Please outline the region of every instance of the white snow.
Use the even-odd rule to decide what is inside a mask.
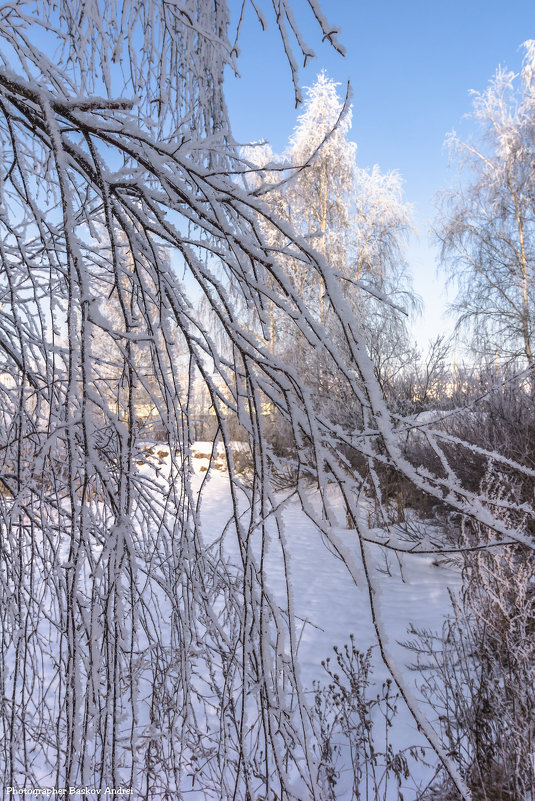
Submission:
[[[374,645],[374,679],[378,686],[391,675],[379,656],[364,580],[357,532],[339,527],[333,531],[343,548],[344,558],[352,560],[358,587],[344,563],[302,510],[300,500],[295,496],[286,501],[282,516],[299,642],[298,661],[302,686],[310,692],[314,681],[327,682],[327,676],[321,665],[322,660],[333,655],[333,646],[343,646],[354,635],[356,646],[362,653]],[[422,629],[440,631],[450,605],[448,590],[460,586],[460,576],[455,569],[427,555],[402,555],[400,561],[377,545],[368,545],[368,553],[372,555],[376,571],[375,582],[380,588],[378,603],[388,647],[410,692],[418,698],[417,673],[409,669],[414,656],[401,644],[410,638],[408,632],[411,623]],[[202,496],[201,517],[205,537],[216,539],[233,514],[226,472],[211,471],[209,490]],[[418,732],[412,716],[401,701],[392,736],[394,750],[414,745],[427,746],[426,739]],[[271,592],[284,605],[286,582],[280,549],[273,532],[266,559],[266,571]],[[415,781],[430,780],[432,772],[421,764],[405,790],[405,798],[410,800]],[[204,478],[208,460],[194,458],[198,478]],[[228,557],[237,556],[233,539],[229,536],[225,539]],[[210,443],[196,443],[194,453],[210,454]],[[338,786],[336,798],[342,801],[346,796]],[[333,492],[330,500],[334,504],[337,498]],[[312,505],[316,499],[311,492]]]

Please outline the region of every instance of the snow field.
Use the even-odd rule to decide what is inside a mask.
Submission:
[[[352,559],[352,571],[359,581],[356,585],[346,566],[322,534],[304,512],[297,497],[291,497],[284,502],[282,517],[295,618],[299,636],[298,663],[302,686],[310,693],[314,682],[327,683],[328,677],[321,665],[322,660],[334,656],[333,646],[342,647],[353,635],[359,652],[374,646],[373,681],[378,688],[391,675],[379,656],[365,585],[357,532],[340,527],[333,532],[343,548],[345,557]],[[450,605],[448,590],[454,590],[460,585],[460,576],[454,568],[425,555],[403,555],[399,558],[379,546],[368,545],[377,572],[376,581],[380,587],[379,604],[384,631],[390,650],[415,696],[419,696],[416,685],[419,674],[409,669],[413,655],[401,644],[409,638],[408,631],[411,624],[421,629],[440,631]],[[210,471],[209,488],[202,494],[201,519],[204,534],[208,540],[222,532],[232,514],[226,472]],[[269,586],[275,597],[285,604],[286,582],[280,544],[274,526],[267,523],[268,544],[264,564]],[[391,739],[395,751],[415,745],[427,747],[427,741],[418,731],[412,716],[400,699]],[[230,529],[225,539],[225,548],[230,559],[239,557]],[[421,764],[413,779],[417,782],[429,781],[433,772]],[[337,788],[337,799],[343,800],[350,789],[349,778],[344,783],[343,775]],[[209,459],[193,459],[200,480],[205,474]],[[195,443],[194,453],[210,454],[210,443]],[[336,518],[336,504],[340,502],[334,486],[329,498]],[[414,784],[409,784],[404,798],[410,799]],[[338,516],[340,523],[346,516],[340,508]],[[368,515],[364,502],[361,506],[363,517]],[[317,499],[312,491],[310,500],[313,507]]]

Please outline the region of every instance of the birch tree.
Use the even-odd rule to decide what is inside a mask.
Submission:
[[[269,543],[288,564],[280,498],[270,479],[281,462],[266,441],[261,407],[265,397],[288,424],[298,478],[296,493],[305,512],[357,581],[356,567],[337,539],[337,521],[327,500],[327,483],[336,482],[361,555],[379,649],[415,719],[463,798],[469,797],[461,775],[406,685],[383,636],[370,551],[378,542],[357,511],[362,492],[381,501],[377,468],[387,464],[420,490],[510,541],[533,545],[525,526],[505,527],[496,510],[503,502],[462,486],[443,450],[448,435],[438,427],[419,425],[438,455],[441,467],[434,473],[406,460],[401,445],[414,421],[390,414],[337,267],[238,178],[249,169],[234,149],[223,94],[223,69],[234,60],[226,2],[44,2],[37,6],[23,1],[3,7],[0,17],[0,143],[3,167],[0,198],[1,436],[0,546],[2,735],[0,749],[4,785],[14,787],[133,787],[139,798],[154,800],[197,796],[204,799],[321,799],[315,725],[296,665],[298,640],[290,576],[284,600],[273,596],[263,559]],[[320,408],[294,368],[242,324],[222,272],[267,329],[269,303],[311,349],[323,347],[334,379],[360,410],[361,424],[346,434]],[[135,425],[135,391],[144,378],[137,354],[148,348],[169,451],[166,469],[148,462]],[[209,469],[199,485],[193,472],[191,396],[199,377],[206,386],[218,426]],[[277,260],[266,227],[286,239],[288,252],[312,273],[342,337],[335,340]],[[222,532],[203,529],[202,515],[218,445],[225,450],[232,512]],[[121,368],[118,403],[111,404],[102,383],[96,344],[104,336]],[[229,425],[231,418],[243,428],[254,467],[253,483],[245,483],[235,467]],[[288,26],[296,33],[298,52],[310,56],[288,1],[274,3],[281,37],[297,82]],[[187,294],[195,285],[219,322],[225,347],[218,348]],[[478,448],[478,456],[532,479],[534,470]],[[308,0],[322,36],[338,47],[336,35],[314,0]],[[310,503],[310,478],[315,482],[323,508],[318,512]],[[522,502],[522,520],[534,517],[529,501]],[[359,454],[361,468],[352,468],[347,453]],[[224,546],[231,538],[236,556],[231,559]],[[379,543],[395,549],[387,534]],[[121,312],[111,315],[108,298]]]
[[[534,185],[533,173],[535,117],[535,43],[526,42],[523,66],[519,76],[500,68],[486,91],[474,94],[473,114],[480,135],[465,143],[453,136],[452,145],[471,178],[460,189],[445,195],[445,213],[439,232],[444,257],[459,290],[455,307],[459,313],[459,324],[465,327],[477,352],[491,359],[521,360],[534,373],[535,248]]]
[[[271,208],[284,219],[319,252],[337,272],[344,293],[373,354],[376,371],[382,382],[402,364],[410,349],[406,325],[407,314],[417,305],[406,274],[403,252],[404,240],[410,228],[410,207],[403,200],[401,176],[393,172],[383,174],[377,165],[370,169],[360,168],[357,162],[357,145],[350,140],[352,108],[347,97],[344,102],[340,97],[339,85],[322,72],[311,87],[307,88],[301,113],[287,149],[281,157],[276,157],[268,146],[254,147],[250,158],[262,166],[262,180],[255,178],[252,185],[266,197]],[[287,243],[278,233],[271,244],[279,250],[278,259],[285,267],[292,282],[333,338],[342,338],[336,327],[324,286],[306,264],[283,252]],[[275,321],[271,313],[270,340],[273,348],[276,335],[280,348],[296,353],[296,362],[312,381],[312,365],[303,363],[304,353],[299,341],[285,330],[283,321]],[[277,171],[272,170],[278,161],[283,166]],[[313,361],[317,368],[319,363],[317,354]]]

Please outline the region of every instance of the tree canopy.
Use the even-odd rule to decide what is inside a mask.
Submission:
[[[485,92],[474,95],[472,116],[478,125],[479,137],[465,143],[454,137],[451,141],[457,155],[469,172],[471,181],[444,196],[444,215],[439,233],[443,251],[459,289],[456,307],[460,315],[459,322],[470,334],[473,347],[483,357],[522,362],[534,371],[534,295],[535,233],[533,209],[534,186],[533,177],[535,101],[535,43],[529,41],[525,46],[525,58],[520,76],[500,68]]]

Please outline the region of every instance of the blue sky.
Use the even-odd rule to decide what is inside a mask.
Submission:
[[[442,316],[446,300],[443,276],[436,273],[437,251],[426,233],[436,216],[433,195],[453,182],[456,175],[448,167],[448,154],[443,145],[447,133],[453,129],[469,134],[470,123],[462,118],[471,110],[470,89],[483,90],[500,64],[518,72],[522,59],[521,42],[535,37],[535,3],[531,0],[509,0],[508,4],[494,0],[450,0],[446,3],[429,0],[374,0],[324,0],[323,7],[330,23],[341,28],[340,38],[348,53],[344,59],[320,41],[312,15],[305,0],[298,0],[294,5],[308,44],[312,46],[318,56],[301,73],[301,85],[311,85],[322,68],[344,88],[350,80],[353,92],[353,123],[351,138],[358,143],[357,157],[361,167],[377,164],[384,170],[398,169],[404,180],[406,198],[414,207],[414,223],[419,235],[411,238],[407,253],[415,288],[424,300],[425,312],[412,328],[422,347],[430,337],[452,328],[452,321]],[[268,16],[269,30],[264,34],[249,6],[240,45],[239,80],[228,74],[226,89],[235,138],[242,142],[269,140],[277,153],[283,150],[297,118],[288,65],[274,30],[274,19]]]

